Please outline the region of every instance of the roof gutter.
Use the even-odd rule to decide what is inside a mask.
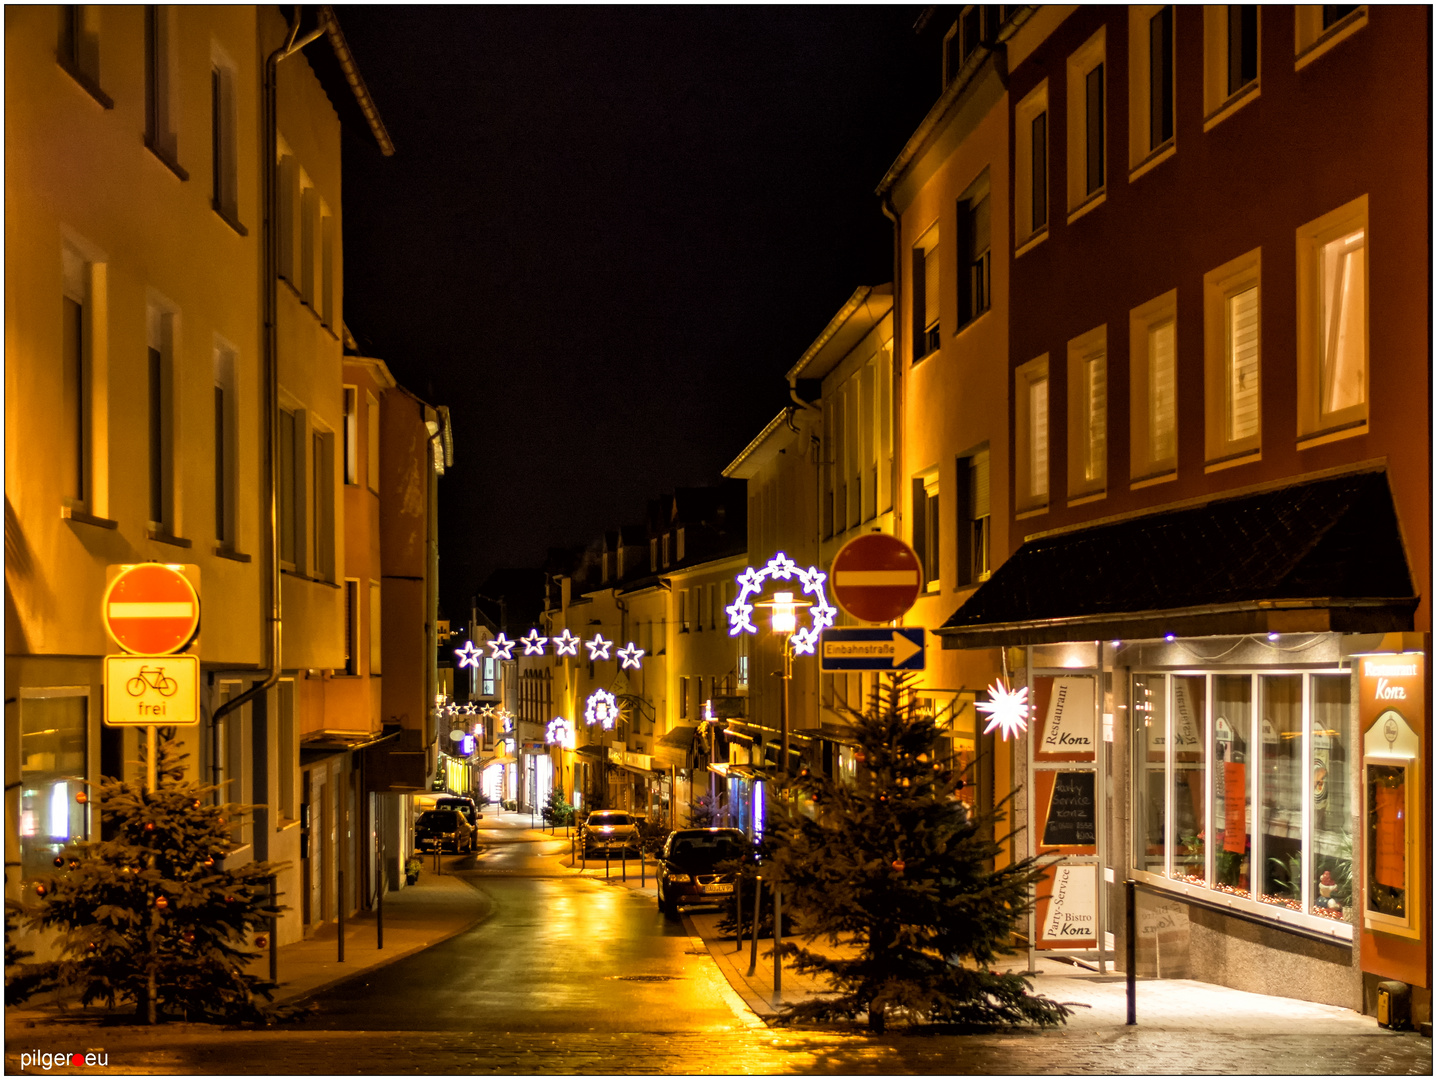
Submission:
[[[330,5],[324,5],[321,10],[319,18],[322,30],[326,35],[355,98],[383,155],[392,156],[395,152],[395,147],[384,123],[379,114]]]

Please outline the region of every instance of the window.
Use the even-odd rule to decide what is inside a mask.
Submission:
[[[1068,206],[1070,211],[1076,211],[1097,198],[1105,189],[1105,28],[1101,28],[1067,61],[1068,127]]]
[[[688,589],[679,589],[677,593],[678,613],[677,618],[680,633],[687,633],[689,629],[687,610]]]
[[[1172,290],[1130,312],[1130,380],[1131,410],[1130,476],[1135,483],[1174,476],[1177,468],[1176,347],[1176,290]]]
[[[938,476],[935,472],[924,477],[915,478],[912,483],[913,515],[913,536],[912,545],[924,569],[923,575],[925,591],[936,591],[940,586],[940,521]]]
[[[680,676],[678,680],[678,695],[679,719],[686,719],[689,715],[689,681],[688,677]]]
[[[366,390],[367,426],[367,484],[369,489],[377,494],[380,489],[380,413],[379,402],[373,394]]]
[[[991,502],[990,491],[990,457],[988,448],[984,448],[958,460],[959,505],[958,510],[958,585],[963,586],[976,585],[990,577]]]
[[[302,511],[299,499],[303,486],[303,474],[296,475],[302,455],[302,445],[298,441],[304,424],[293,410],[279,409],[280,472],[280,559],[288,569],[296,569],[300,538],[302,534]]]
[[[859,521],[869,521],[877,514],[877,463],[875,447],[876,420],[875,411],[875,364],[870,359],[855,376],[858,413],[855,476],[856,504],[855,509]]]
[[[381,651],[382,631],[381,608],[381,584],[376,581],[370,581],[369,586],[369,672],[371,676],[381,675]]]
[[[214,350],[214,467],[215,535],[221,549],[234,550],[238,544],[238,506],[236,500],[238,464],[238,438],[236,384],[237,354],[225,345],[217,344]]]
[[[1367,24],[1368,5],[1297,5],[1295,9],[1295,33],[1296,68],[1300,69]]]
[[[356,485],[359,481],[357,388],[353,386],[343,386],[344,423],[343,453],[344,467],[344,482],[348,485]]]
[[[715,602],[715,587],[712,583],[705,587],[709,618],[709,625],[710,629],[717,629],[717,614]]]
[[[19,828],[21,875],[26,879],[54,871],[53,861],[70,841],[86,839],[89,835],[87,806],[75,800],[88,773],[88,696],[82,688],[20,689]]]
[[[178,171],[177,135],[175,119],[177,112],[174,100],[175,72],[174,21],[173,8],[168,5],[147,5],[145,9],[146,81],[146,145],[173,169]]]
[[[334,435],[315,429],[311,439],[310,472],[310,495],[311,503],[310,520],[312,548],[310,553],[309,572],[318,580],[333,581],[335,576],[334,451]]]
[[[114,107],[112,99],[100,89],[99,25],[101,14],[101,5],[60,5],[58,9],[59,19],[59,32],[56,59],[64,69],[107,109]]]
[[[1204,282],[1207,435],[1206,443],[1208,467],[1239,463],[1261,453],[1261,420],[1260,249],[1256,249],[1205,275]]]
[[[334,316],[335,294],[337,286],[334,271],[334,246],[335,242],[334,217],[321,200],[320,215],[319,303],[318,312],[324,325],[334,328]]]
[[[939,274],[939,230],[936,224],[930,227],[913,249],[913,287],[911,291],[913,310],[913,353],[915,361],[937,349],[940,345],[939,320],[940,279]]]
[[[278,273],[281,278],[293,285],[297,282],[296,270],[296,208],[299,188],[298,167],[295,157],[288,149],[282,137],[278,137],[277,144],[278,160],[277,218],[279,235],[278,242]]]
[[[1348,938],[1352,921],[1352,796],[1348,776],[1355,747],[1349,673],[1343,671],[1304,673],[1223,671],[1176,675],[1134,673],[1133,708],[1139,795],[1134,817],[1140,870],[1191,889],[1214,889],[1236,909],[1322,930]]]
[[[152,303],[147,307],[148,369],[148,519],[154,529],[172,532],[175,525],[174,516],[173,479],[174,373],[173,362],[174,314]]]
[[[1366,253],[1367,199],[1365,195],[1297,230],[1298,284],[1298,437],[1353,435],[1368,430],[1368,271]]]
[[[1259,10],[1257,6],[1236,6],[1208,5],[1203,7],[1204,23],[1204,131],[1258,96],[1260,69]]]
[[[1130,168],[1137,170],[1142,166],[1155,164],[1158,156],[1165,156],[1174,137],[1174,10],[1172,6],[1136,5],[1129,8],[1129,90],[1130,112],[1129,132]]]
[[[1015,372],[1016,437],[1015,492],[1019,514],[1046,509],[1048,504],[1049,476],[1048,449],[1048,358],[1046,354],[1019,367]]]
[[[358,652],[360,639],[359,626],[359,583],[357,579],[346,579],[344,583],[345,621],[344,628],[345,662],[342,674],[353,676],[360,675],[360,664]]]
[[[990,241],[990,195],[988,174],[987,169],[958,203],[957,215],[960,287],[958,293],[958,324],[960,328],[988,310],[991,300]]]
[[[1014,223],[1016,240],[1020,247],[1046,233],[1048,221],[1048,88],[1045,80],[1021,101],[1015,111],[1015,179],[1014,183],[1015,209]]]
[[[238,185],[236,91],[235,69],[232,64],[217,59],[212,62],[211,74],[212,172],[212,206],[232,226],[238,226]]]
[[[675,560],[681,562],[685,557],[685,527],[681,526],[675,532]]]
[[[300,263],[298,287],[303,301],[312,308],[316,308],[315,256],[318,198],[317,191],[302,167],[299,172],[300,191],[299,202],[299,253]]]
[[[877,391],[878,417],[877,425],[878,443],[875,490],[877,499],[877,512],[887,512],[893,508],[892,479],[893,437],[892,372],[893,358],[892,343],[890,339],[881,346],[877,362]]]
[[[89,318],[92,266],[67,245],[62,249],[63,289],[61,308],[61,353],[63,406],[60,414],[62,490],[73,504],[83,507],[89,501],[93,484],[90,474],[91,368],[91,339]]]
[[[1107,429],[1106,326],[1102,326],[1070,341],[1068,345],[1068,490],[1070,499],[1094,495],[1106,490]]]

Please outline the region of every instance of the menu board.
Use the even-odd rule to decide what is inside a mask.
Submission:
[[[1042,844],[1048,846],[1096,845],[1096,822],[1095,773],[1089,770],[1081,771],[1065,771],[1056,773],[1044,826]]]

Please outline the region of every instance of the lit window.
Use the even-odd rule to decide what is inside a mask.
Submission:
[[[1069,399],[1068,448],[1068,488],[1070,497],[1081,497],[1103,492],[1106,486],[1107,429],[1106,328],[1102,326],[1070,341],[1068,347],[1068,395]]]
[[[1297,230],[1298,276],[1299,437],[1341,432],[1356,434],[1366,430],[1368,369],[1368,272],[1366,252],[1367,200],[1366,195]]]
[[[1130,316],[1131,455],[1131,478],[1135,483],[1175,474],[1177,464],[1176,355],[1176,290],[1172,290],[1133,310]]]
[[[1049,487],[1048,380],[1048,358],[1046,354],[1019,367],[1015,372],[1016,445],[1015,486],[1019,513],[1035,511],[1047,508]]]
[[[53,861],[69,842],[87,839],[88,831],[87,805],[75,801],[87,774],[88,697],[58,691],[21,689],[20,700],[18,831],[21,874],[25,879],[54,871]]]
[[[1211,468],[1261,452],[1261,361],[1260,248],[1255,250],[1205,275],[1205,351],[1207,371],[1207,459]]]

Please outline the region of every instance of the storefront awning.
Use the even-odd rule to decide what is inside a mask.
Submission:
[[[1030,538],[937,631],[948,649],[1118,638],[1321,632],[1373,633],[1411,630],[1417,601],[1385,472],[1371,470]]]
[[[658,745],[687,751],[693,744],[697,730],[695,726],[681,725],[670,730],[658,740]]]

